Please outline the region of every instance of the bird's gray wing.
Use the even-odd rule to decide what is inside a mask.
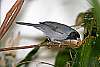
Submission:
[[[70,27],[66,25],[55,22],[47,21],[40,23],[41,24],[47,25],[53,30],[60,33],[65,35],[66,36],[70,34],[71,32],[75,31],[77,30],[75,30]]]
[[[62,34],[53,30],[52,29],[52,28],[47,25],[43,24],[33,24],[34,27],[42,31],[42,33],[43,31],[45,35],[51,39],[51,41],[58,40],[62,40],[67,38],[68,37],[64,34]]]

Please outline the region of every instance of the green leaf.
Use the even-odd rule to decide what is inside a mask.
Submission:
[[[91,5],[93,6],[95,15],[97,21],[97,25],[100,29],[100,1],[98,0],[90,0]]]
[[[93,9],[94,13],[97,23],[97,37],[95,41],[96,44],[94,45],[93,52],[95,57],[99,56],[100,58],[100,1],[98,0],[89,0],[94,9],[94,11]]]
[[[91,49],[92,51],[91,44],[91,40],[89,40],[82,48],[80,57],[79,66],[80,67],[88,67],[89,60],[91,56],[90,57],[91,53]]]
[[[21,61],[19,63],[16,67],[20,67],[22,65],[27,63],[22,63],[24,62],[31,61],[32,60],[32,56],[36,54],[39,49],[39,47],[35,47],[32,51],[29,52],[25,58],[26,59],[24,59]]]
[[[73,50],[69,48],[65,48],[65,49],[59,51],[56,57],[55,63],[55,67],[66,67],[66,65],[69,65],[67,64],[71,65],[70,61],[71,63],[72,61],[73,55],[75,52]],[[72,57],[70,53],[70,51],[72,53]]]

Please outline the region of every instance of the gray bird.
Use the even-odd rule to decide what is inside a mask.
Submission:
[[[46,36],[47,37],[49,37],[47,38],[53,42],[58,41],[68,40],[68,39],[72,40],[76,40],[80,39],[80,35],[77,31],[73,29],[69,26],[55,22],[50,21],[46,21],[44,22],[40,22],[40,24],[24,23],[25,22],[15,22],[18,24],[23,25],[32,26],[42,31]]]

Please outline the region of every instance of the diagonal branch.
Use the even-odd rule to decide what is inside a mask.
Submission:
[[[17,0],[10,10],[8,12],[6,15],[5,19],[4,19],[3,23],[0,28],[0,40],[1,40],[10,27],[18,14],[21,8],[24,1],[25,0]]]

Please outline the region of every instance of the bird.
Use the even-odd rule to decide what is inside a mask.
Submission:
[[[42,22],[39,22],[39,24],[35,24],[22,22],[16,22],[16,24],[24,25],[36,27],[34,28],[41,30],[45,35],[48,39],[50,41],[55,42],[59,42],[65,40],[79,40],[80,38],[80,34],[74,29],[69,26],[67,26],[67,25],[56,22],[52,21],[46,21]]]

